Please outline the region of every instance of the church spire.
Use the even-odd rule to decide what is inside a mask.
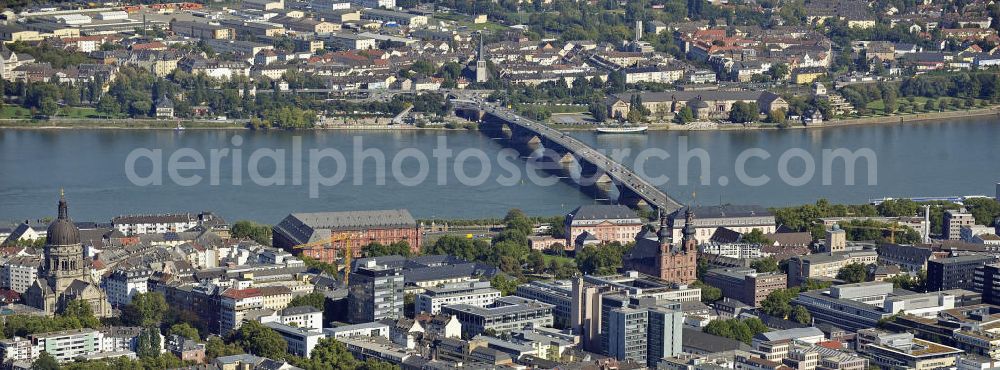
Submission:
[[[685,248],[687,248],[689,243],[694,242],[696,232],[694,224],[694,215],[690,204],[685,211],[685,225],[683,229],[683,243]]]
[[[657,230],[658,242],[662,245],[670,242],[670,235],[673,230],[669,230],[667,218],[667,215],[661,212],[659,218],[659,229]]]
[[[60,199],[58,209],[58,219],[64,220],[68,219],[68,210],[67,203],[65,197],[64,191],[61,187],[60,192]]]

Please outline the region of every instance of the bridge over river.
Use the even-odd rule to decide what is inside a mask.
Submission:
[[[509,109],[474,98],[453,94],[451,101],[458,116],[480,122],[480,130],[487,131],[509,133],[509,142],[524,145],[532,149],[543,148],[545,158],[557,158],[561,169],[568,171],[574,167],[579,169],[579,176],[569,177],[581,187],[594,187],[610,195],[611,185],[617,189],[619,203],[626,204],[633,207],[651,207],[666,213],[671,213],[680,208],[681,204],[637,174],[631,169],[615,161],[584,143],[556,129],[519,115]]]

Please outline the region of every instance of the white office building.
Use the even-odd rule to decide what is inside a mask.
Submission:
[[[423,312],[431,314],[438,314],[443,306],[455,304],[465,304],[480,307],[485,307],[495,302],[501,295],[500,291],[492,288],[489,282],[484,282],[477,281],[473,282],[469,282],[446,284],[439,287],[429,287],[422,293],[415,296],[415,312],[419,313]]]

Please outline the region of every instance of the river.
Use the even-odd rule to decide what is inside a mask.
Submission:
[[[213,211],[229,220],[249,219],[272,224],[291,212],[406,208],[421,219],[499,217],[514,206],[534,215],[564,214],[577,206],[596,202],[565,182],[552,179],[552,185],[538,185],[534,178],[546,175],[510,153],[495,140],[480,133],[412,130],[394,131],[255,132],[218,130],[30,130],[0,129],[0,221],[54,217],[59,188],[65,188],[71,215],[76,221],[106,221],[119,214]],[[819,130],[656,132],[640,135],[599,135],[581,130],[570,134],[601,150],[630,149],[624,162],[634,166],[637,154],[655,154],[641,166],[649,177],[669,176],[662,188],[682,203],[715,204],[721,203],[781,206],[812,202],[821,197],[836,202],[860,203],[880,197],[992,194],[1000,176],[1000,125],[993,117],[947,122],[842,127]],[[855,163],[855,185],[846,185],[844,161],[833,160],[828,185],[822,179],[825,149],[871,150],[876,168],[873,185],[869,181],[866,160]],[[703,176],[699,158],[688,161],[689,175],[678,172],[685,144],[690,150],[703,150],[711,165]],[[742,152],[759,147],[746,162],[744,178],[770,178],[764,185],[744,183],[735,165]],[[809,156],[815,164],[814,175],[796,184],[781,179],[783,167],[793,179],[805,173]],[[172,154],[182,163],[195,162],[193,171],[169,165]],[[343,176],[332,186],[311,183],[336,177],[341,166]],[[284,150],[285,158],[276,158],[266,149]],[[254,167],[248,164],[256,151],[263,156]],[[450,155],[435,155],[435,149],[451,150]],[[783,153],[796,157],[785,163],[780,160]],[[213,161],[213,151],[229,153]],[[384,156],[384,171],[376,165]],[[262,176],[249,176],[257,168]],[[368,151],[355,153],[354,146]],[[318,173],[309,171],[315,163]],[[159,185],[153,180],[159,172]]]

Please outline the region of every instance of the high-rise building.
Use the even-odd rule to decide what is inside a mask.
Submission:
[[[675,356],[681,352],[683,314],[680,310],[680,304],[676,302],[659,302],[647,299],[628,299],[623,307],[615,307],[608,310],[606,339],[607,338],[606,354],[619,360],[631,360],[655,368],[658,362],[665,358]],[[609,306],[620,303],[613,298]]]
[[[348,310],[348,320],[353,323],[360,323],[376,321],[384,319],[397,319],[403,316],[404,296],[403,290],[404,284],[404,278],[398,268],[382,265],[377,265],[374,260],[369,260],[365,265],[357,267],[351,275],[349,283]]]
[[[958,210],[949,210],[945,211],[943,219],[943,238],[951,240],[957,240],[961,239],[961,227],[972,227],[976,223],[973,215],[964,209]]]
[[[974,277],[976,268],[980,267],[993,262],[995,257],[988,255],[968,255],[932,260],[928,260],[927,265],[926,288],[930,292],[953,289],[959,289],[974,290]]]

